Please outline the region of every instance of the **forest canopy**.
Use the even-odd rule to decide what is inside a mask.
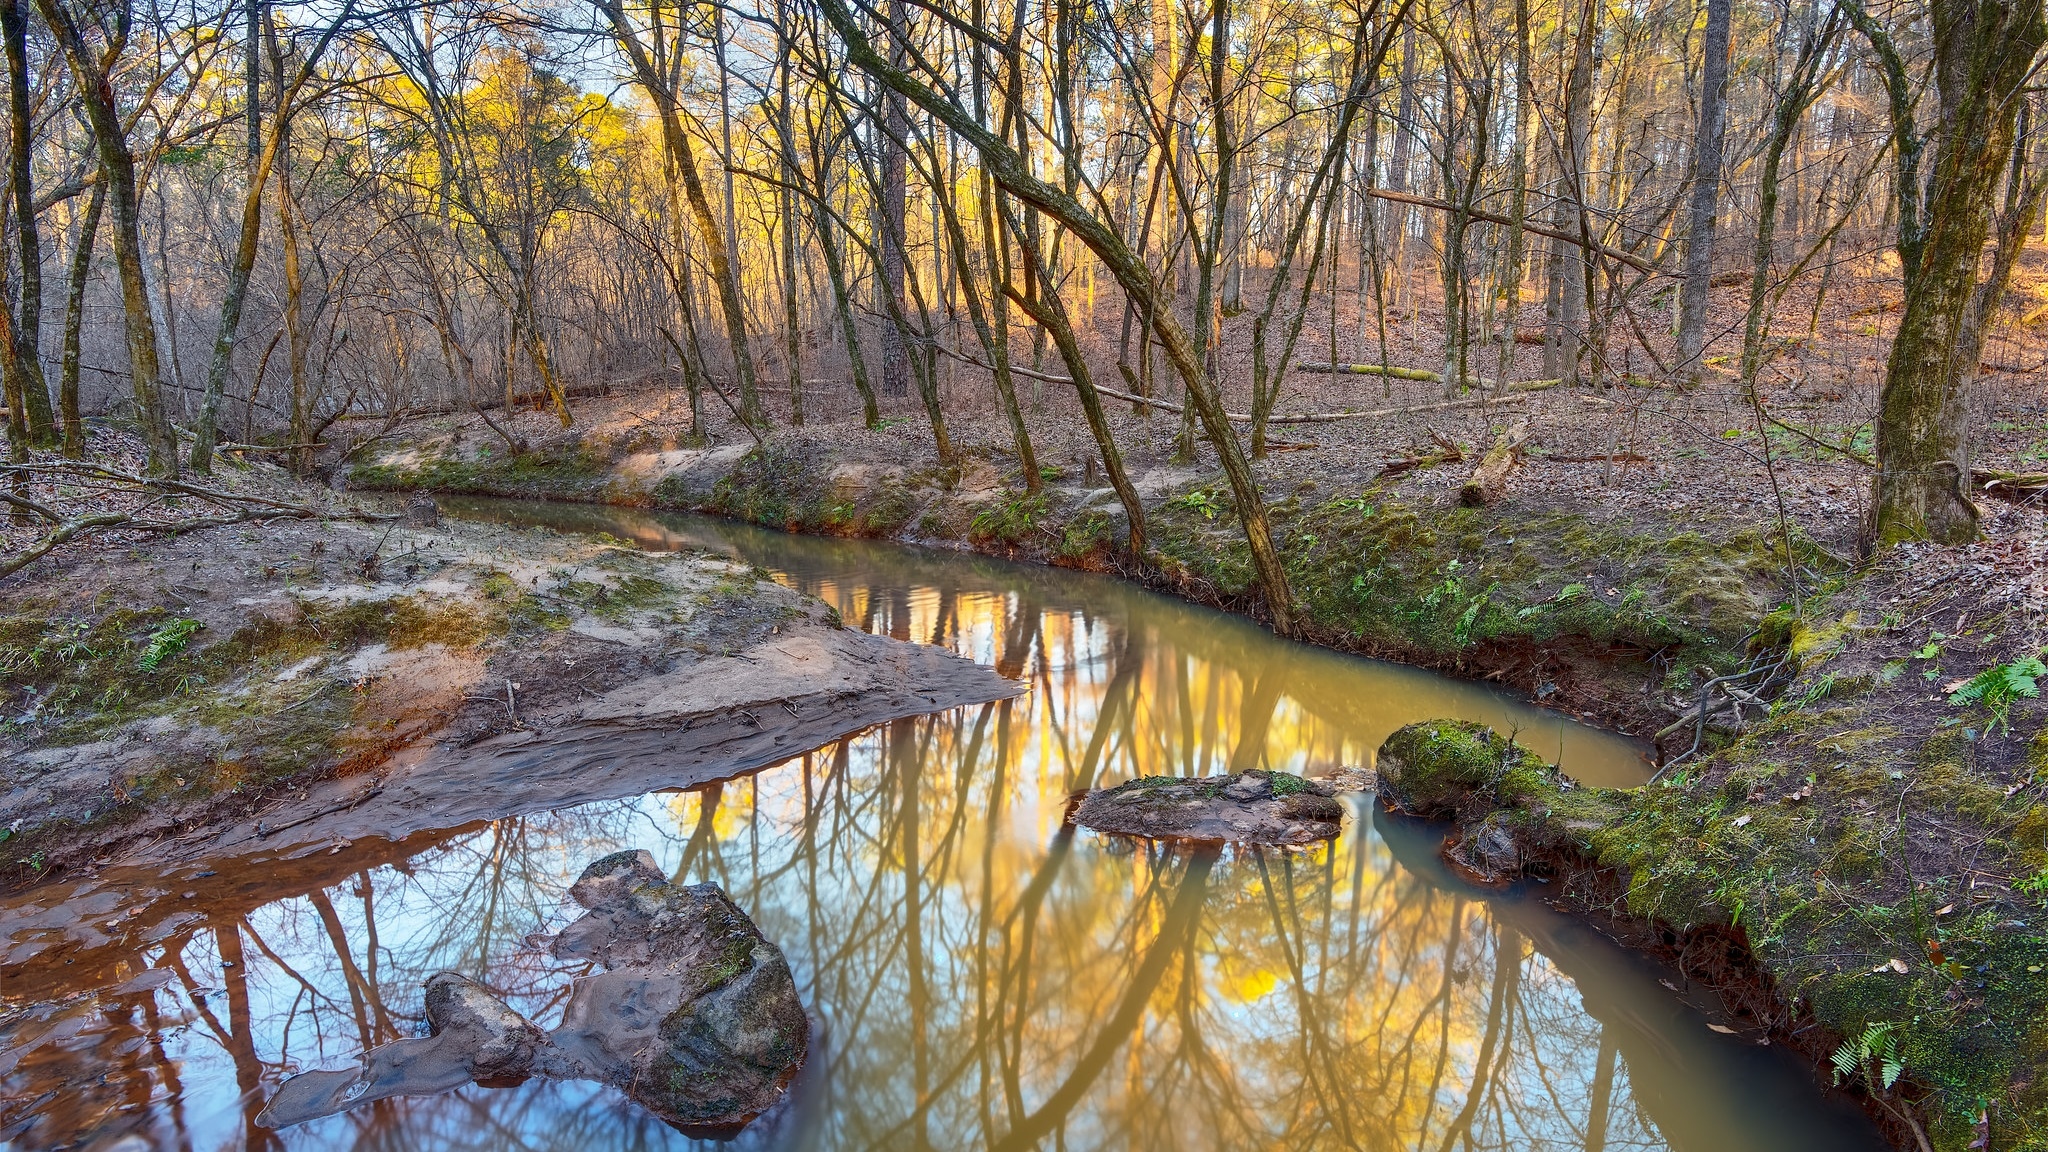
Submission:
[[[1155,0],[1151,3],[802,0],[742,3],[151,3],[6,0],[10,151],[1,347],[13,451],[86,452],[83,413],[102,413],[140,434],[154,475],[210,471],[220,451],[267,454],[304,474],[407,414],[473,411],[521,452],[498,414],[539,405],[570,427],[580,398],[651,382],[687,393],[693,433],[727,413],[749,430],[907,408],[928,425],[942,463],[962,406],[1003,418],[1028,490],[1040,477],[1028,412],[1050,386],[1074,394],[1142,553],[1143,521],[1104,403],[1180,415],[1179,454],[1214,453],[1240,516],[1268,615],[1285,631],[1291,601],[1252,467],[1290,390],[1307,372],[1434,381],[1446,400],[1539,385],[1733,390],[1768,420],[1757,386],[1849,280],[1881,276],[1899,287],[1867,446],[1841,449],[1873,468],[1858,531],[1867,546],[1974,538],[1971,392],[2028,235],[2048,226],[2034,69],[2045,32],[2040,0],[1871,7],[1858,0],[1612,4],[1583,0]],[[955,377],[969,368],[988,381],[963,400]]]

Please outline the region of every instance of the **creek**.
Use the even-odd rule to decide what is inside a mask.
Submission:
[[[545,941],[575,916],[563,896],[586,862],[621,848],[644,848],[677,880],[718,882],[786,954],[813,1028],[809,1059],[781,1103],[738,1136],[741,1148],[1514,1149],[1873,1150],[1884,1146],[1860,1114],[1780,1050],[1712,1030],[1661,969],[1542,904],[1539,885],[1502,894],[1463,886],[1438,861],[1439,829],[1387,815],[1359,794],[1338,839],[1307,852],[1159,847],[1102,837],[1065,823],[1075,793],[1141,775],[1222,773],[1256,767],[1315,775],[1364,764],[1398,725],[1452,715],[1510,730],[1584,784],[1632,785],[1648,776],[1639,746],[1484,686],[1283,641],[1247,622],[1098,576],[879,543],[799,537],[698,517],[577,505],[447,499],[443,513],[732,555],[835,607],[847,625],[961,653],[1031,685],[1015,699],[896,721],[733,779],[348,845],[213,882],[169,928],[130,942],[115,929],[134,897],[106,882],[62,903],[45,888],[0,898],[0,1149],[666,1149],[694,1144],[607,1087],[546,1081],[386,1101],[276,1132],[253,1122],[275,1084],[292,1071],[347,1066],[366,1048],[420,1032],[423,980],[446,969],[482,980],[543,1026],[560,1016],[567,982]],[[107,921],[97,957],[38,952],[21,941],[60,918]],[[154,881],[173,900],[182,878]]]

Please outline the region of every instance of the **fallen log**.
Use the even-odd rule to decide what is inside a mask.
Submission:
[[[1380,418],[1425,412],[1500,405],[1518,402],[1527,398],[1522,393],[1508,394],[1368,411],[1351,411],[1272,416],[1266,422],[1270,426],[1337,422],[1347,420]],[[1098,384],[1097,391],[1106,396],[1176,414],[1182,411],[1182,405],[1109,388]],[[1231,421],[1248,423],[1254,419],[1250,414],[1227,412],[1226,416]]]
[[[1462,504],[1469,507],[1477,507],[1493,503],[1505,494],[1505,482],[1520,461],[1520,450],[1528,435],[1528,421],[1524,418],[1517,420],[1495,440],[1461,489],[1460,498]]]
[[[1367,363],[1354,363],[1300,362],[1295,367],[1302,371],[1381,376],[1392,379],[1431,383],[1442,383],[1444,379],[1441,373],[1425,369],[1415,369]],[[1462,382],[1464,387],[1487,390],[1534,391],[1555,387],[1562,383],[1561,379],[1513,381],[1504,384],[1479,377],[1466,376]]]
[[[1987,494],[2018,503],[2039,501],[2048,498],[2048,473],[2021,473],[1989,469],[1972,469],[1971,483]]]

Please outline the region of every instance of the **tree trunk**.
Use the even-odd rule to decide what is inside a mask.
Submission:
[[[66,458],[81,459],[85,456],[85,439],[79,404],[79,388],[81,368],[81,344],[85,299],[96,238],[106,199],[106,182],[103,178],[94,184],[71,258],[66,289],[66,308],[60,364],[59,405],[63,428],[63,451]]]
[[[259,247],[261,233],[263,193],[275,160],[287,140],[293,101],[341,24],[338,19],[304,58],[291,85],[278,95],[278,104],[267,139],[261,138],[259,108],[253,103],[246,117],[255,149],[249,158],[237,247],[224,291],[217,333],[203,393],[189,465],[196,472],[209,474],[217,436],[218,410],[232,362],[238,329]],[[261,0],[248,0],[248,27],[254,32]],[[259,98],[259,78],[248,85],[248,97],[252,102]],[[252,46],[250,60],[257,59]]]
[[[883,139],[877,142],[881,152],[880,225],[881,261],[879,289],[893,304],[885,310],[900,314],[907,312],[905,291],[907,188],[907,162],[906,141],[909,125],[905,96],[892,90],[883,93],[884,112]],[[882,327],[882,393],[894,397],[909,394],[910,363],[901,328],[893,324]],[[900,0],[891,0],[888,9],[889,56],[896,67],[902,67],[908,34]]]
[[[804,422],[802,383],[801,332],[799,326],[798,277],[796,264],[800,223],[791,189],[786,185],[778,189],[777,204],[781,227],[782,250],[785,356],[793,424],[800,427]],[[793,65],[793,51],[787,32],[789,15],[779,8],[777,26],[784,59],[778,69],[777,130],[784,179],[792,183],[799,179],[793,141],[789,74]]]
[[[1727,84],[1730,54],[1731,0],[1708,0],[1699,115],[1695,143],[1688,230],[1679,311],[1677,353],[1680,370],[1686,380],[1696,383],[1700,379],[1713,271],[1713,255],[1725,137]]]
[[[139,210],[135,165],[111,80],[98,53],[86,43],[77,23],[59,0],[37,0],[37,4],[63,51],[86,111],[113,209],[115,254],[120,273],[133,398],[138,426],[148,454],[147,469],[152,476],[175,476],[179,470],[175,436],[163,404],[158,342],[150,307],[139,227]]]
[[[1526,261],[1528,162],[1532,114],[1535,104],[1529,4],[1528,0],[1514,0],[1516,79],[1513,118],[1513,150],[1510,156],[1510,222],[1503,272],[1497,295],[1502,315],[1497,330],[1498,359],[1497,384],[1506,384],[1511,374]]]
[[[0,36],[4,38],[9,77],[10,173],[14,193],[21,275],[19,303],[13,334],[15,367],[29,441],[41,446],[57,441],[47,382],[40,359],[40,323],[43,289],[41,244],[32,184],[31,152],[33,125],[30,114],[25,22],[18,0],[0,0]]]
[[[757,374],[747,336],[744,303],[726,235],[712,209],[701,176],[694,145],[682,123],[675,92],[650,56],[626,17],[621,0],[600,0],[600,5],[639,82],[656,107],[661,122],[664,141],[682,182],[716,285],[731,345],[741,398],[741,419],[755,428],[766,426],[758,395]]]
[[[1922,145],[1914,125],[1912,85],[1888,36],[1854,4],[1847,13],[1878,49],[1886,76],[1900,173],[1895,185],[1905,305],[1888,363],[1875,430],[1878,464],[1868,542],[1878,549],[1915,538],[1958,544],[1977,537],[1979,513],[1969,498],[1968,392],[1975,379],[1985,331],[1969,320],[1999,184],[2011,154],[2016,115],[2034,57],[2048,37],[2041,0],[1987,0],[1981,4],[1933,6],[1934,84],[1938,107],[1932,170],[1925,179],[1925,205],[1918,167]]]

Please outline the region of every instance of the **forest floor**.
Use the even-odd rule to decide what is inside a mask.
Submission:
[[[1842,278],[1816,322],[1795,292],[1778,309],[1802,334],[1774,342],[1754,404],[1724,371],[1694,389],[1644,386],[1639,351],[1622,350],[1610,387],[1533,390],[1504,403],[1420,411],[1447,398],[1441,383],[1293,372],[1280,413],[1412,409],[1376,418],[1276,427],[1258,474],[1298,605],[1303,639],[1510,684],[1551,706],[1657,741],[1671,772],[1609,806],[1600,829],[1573,833],[1593,876],[1578,897],[1635,924],[1654,924],[1702,983],[1718,982],[1760,1042],[1792,1042],[1822,1060],[1842,1050],[1901,1146],[2033,1148],[2048,1139],[2048,711],[2028,693],[2048,640],[2048,527],[2042,503],[1979,496],[1985,539],[1965,547],[1908,546],[1866,563],[1857,548],[1869,485],[1870,422],[1897,288],[1878,275]],[[1211,454],[1176,455],[1180,417],[1111,404],[1117,443],[1146,504],[1149,555],[1122,552],[1123,517],[1067,386],[1020,381],[1043,484],[1029,492],[1007,426],[992,411],[986,376],[942,360],[955,462],[942,465],[915,398],[890,400],[881,429],[864,428],[846,397],[812,395],[804,428],[781,425],[758,444],[710,397],[704,439],[693,439],[680,388],[582,402],[570,430],[535,412],[495,420],[528,449],[518,454],[474,416],[361,426],[347,475],[353,486],[592,501],[709,512],[801,532],[887,537],[1101,570],[1258,616],[1251,570],[1228,490]],[[2028,331],[2014,321],[1993,335],[1976,396],[1978,466],[2021,473],[2048,470],[2048,396]],[[1516,420],[1529,425],[1523,461],[1497,503],[1466,508],[1458,493],[1484,448]],[[1435,368],[1427,300],[1396,311],[1387,359],[1408,368]],[[1759,965],[1768,995],[1730,975],[1729,947]],[[1510,379],[1534,379],[1541,350],[1518,345]],[[1300,359],[1328,360],[1328,326],[1304,339]],[[2030,260],[2015,290],[2038,295],[2048,279]],[[1377,348],[1341,340],[1339,361],[1378,360]],[[1230,366],[1248,354],[1231,328]],[[1048,349],[1040,368],[1065,372]]]
[[[7,580],[0,640],[0,884],[83,876],[109,865],[235,854],[281,859],[372,835],[387,837],[665,786],[694,765],[763,765],[882,721],[1011,694],[1017,686],[966,660],[843,627],[829,608],[727,559],[703,554],[654,555],[576,537],[456,522],[427,526],[339,519],[360,509],[332,500],[333,520],[279,518],[144,540],[105,535],[71,545]],[[299,502],[319,495],[268,467],[217,480],[239,492]],[[33,497],[71,509],[98,497],[53,485]],[[598,736],[608,751],[601,766],[574,752]],[[645,733],[658,735],[659,756],[631,754]]]

